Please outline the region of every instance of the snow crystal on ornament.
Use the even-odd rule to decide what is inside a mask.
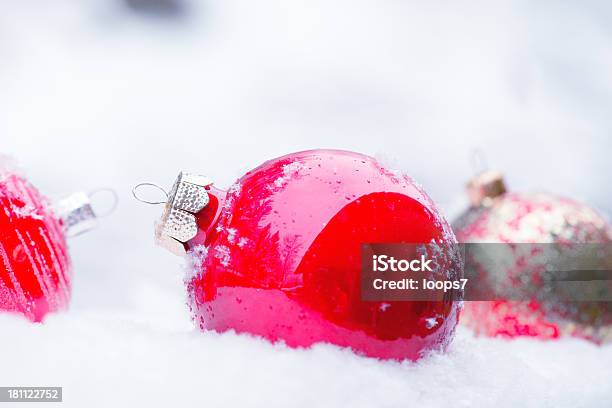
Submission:
[[[227,190],[227,194],[224,202],[222,208],[222,212],[228,212],[232,207],[235,201],[238,197],[240,193],[241,187],[240,183],[236,182]]]
[[[226,267],[228,266],[231,259],[231,257],[230,248],[226,246],[222,245],[215,247],[215,255],[214,253],[215,258],[219,259],[221,264]]]
[[[387,303],[381,303],[379,307],[379,310],[383,312],[385,312],[390,306],[391,308],[391,304]]]
[[[235,242],[237,231],[235,228],[227,228],[227,239],[229,243],[234,244]]]
[[[244,237],[240,237],[240,239],[238,241],[237,245],[239,248],[243,248],[248,242],[248,238]]]
[[[228,199],[231,198],[230,197],[234,199],[236,198],[238,193],[240,192],[241,186],[239,182],[237,182],[232,185],[231,185],[227,191],[227,193]],[[233,201],[233,200],[226,200],[226,202],[229,201]]]
[[[240,196],[241,187],[240,183],[236,181],[227,191],[226,196],[221,208],[218,224],[216,228],[216,232],[221,232],[224,225],[228,225],[231,221],[232,217],[232,209],[236,200]]]
[[[203,245],[197,245],[190,250],[187,254],[185,268],[185,282],[189,281],[198,275],[198,271],[200,271],[205,261],[208,254],[208,249]]]
[[[38,220],[44,220],[44,215],[40,214],[39,209],[30,204],[25,204],[27,205],[21,206],[12,205],[11,210],[14,215],[20,218],[30,218]]]
[[[430,318],[426,318],[425,320],[425,324],[428,329],[431,329],[438,325],[438,320],[436,317],[432,317]]]
[[[283,172],[283,176],[279,177],[274,181],[274,185],[279,188],[283,187],[291,178],[298,174],[300,170],[304,169],[304,165],[298,161],[292,162],[294,163],[287,164],[282,167]]]

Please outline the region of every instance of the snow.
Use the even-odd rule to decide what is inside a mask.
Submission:
[[[427,326],[427,328],[431,329],[431,328],[435,327],[438,323],[438,319],[434,317],[432,317],[427,319],[426,318],[425,322]]]
[[[609,113],[612,107],[612,7],[606,2],[461,1],[440,3],[422,2],[258,0],[188,1],[172,18],[129,12],[120,0],[41,0],[3,4],[0,22],[0,154],[13,155],[35,185],[55,199],[76,190],[113,187],[121,198],[117,212],[101,221],[98,229],[70,241],[74,264],[72,309],[36,326],[10,316],[0,316],[0,385],[63,385],[66,407],[146,405],[209,406],[478,406],[591,407],[612,406],[612,346],[599,348],[578,339],[549,343],[476,339],[462,328],[447,355],[433,355],[418,363],[382,363],[325,345],[298,351],[243,336],[197,332],[191,323],[185,301],[181,260],[154,245],[153,225],[163,209],[134,201],[130,188],[148,180],[169,188],[180,170],[203,173],[222,187],[230,186],[241,174],[266,160],[289,152],[319,147],[349,149],[384,158],[418,181],[451,219],[467,204],[462,187],[472,171],[469,157],[476,147],[485,153],[488,165],[505,171],[510,188],[518,191],[547,190],[585,201],[610,214],[612,207],[608,178],[612,169]]]
[[[233,334],[201,334],[180,325],[159,326],[150,321],[109,314],[100,315],[72,312],[52,317],[45,325],[32,325],[26,322],[0,316],[0,325],[12,335],[4,339],[0,359],[6,369],[0,371],[1,384],[60,384],[64,386],[64,406],[126,406],[136,402],[141,406],[184,406],[357,407],[387,406],[468,407],[602,407],[611,405],[610,387],[612,348],[601,349],[584,341],[570,340],[554,343],[526,341],[506,342],[473,338],[462,330],[447,355],[433,354],[419,363],[384,362],[355,356],[349,351],[322,344],[309,350],[294,350],[281,345],[271,345],[262,340]]]
[[[221,264],[224,266],[228,266],[231,258],[231,250],[230,248],[226,246],[221,245],[217,247],[216,248],[214,256],[219,259],[220,259]]]
[[[303,169],[302,163],[296,161],[296,162],[291,163],[283,166],[283,176],[277,178],[274,182],[275,187],[281,187],[285,185]]]

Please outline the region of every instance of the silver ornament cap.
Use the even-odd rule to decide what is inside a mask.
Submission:
[[[500,171],[490,170],[489,171],[485,171],[472,178],[467,184],[467,192],[472,206],[489,205],[493,199],[502,195],[507,191],[503,176],[503,175]]]
[[[195,214],[202,210],[209,202],[209,197],[206,187],[213,184],[211,180],[203,176],[184,172],[180,172],[168,196],[162,216],[156,227],[155,235],[157,243],[163,247],[178,255],[183,255],[186,253],[184,243],[194,238],[197,234],[197,226]]]
[[[92,207],[89,195],[83,192],[76,192],[54,203],[54,209],[63,222],[64,232],[67,237],[73,237],[89,231],[97,227],[98,222],[97,217]]]

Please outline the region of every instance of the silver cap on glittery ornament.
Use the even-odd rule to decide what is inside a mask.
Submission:
[[[89,193],[81,192],[75,192],[55,202],[53,206],[56,213],[62,221],[64,232],[67,237],[73,237],[89,231],[97,227],[99,218],[105,217],[112,213],[116,208],[118,203],[118,197],[114,189],[102,188]],[[112,198],[109,208],[101,214],[94,210],[92,203],[92,198],[99,193],[108,193]]]
[[[163,214],[155,229],[156,242],[163,247],[178,255],[186,254],[184,244],[196,236],[198,231],[195,214],[202,210],[210,201],[206,187],[212,185],[212,181],[203,176],[181,172],[169,193],[167,193],[157,185],[150,183],[142,183],[136,186],[133,191],[135,197],[140,201],[152,204],[165,203]],[[163,191],[167,198],[165,202],[153,202],[140,199],[136,193],[138,188],[145,185],[153,186]]]
[[[97,226],[97,218],[91,204],[89,196],[83,192],[76,192],[58,201],[54,206],[56,212],[63,222],[64,232],[68,237],[79,235],[93,229]]]
[[[506,188],[502,172],[490,170],[481,173],[472,178],[467,184],[466,188],[470,201],[473,206],[489,205],[492,201],[494,199],[502,195],[506,192]]]

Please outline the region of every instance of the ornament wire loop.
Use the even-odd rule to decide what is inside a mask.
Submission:
[[[133,187],[132,192],[135,199],[141,202],[152,205],[165,204],[169,201],[169,193],[160,186],[154,183],[144,182],[146,183],[140,183]],[[164,201],[153,201],[147,200],[143,198],[138,196],[138,189],[146,186],[153,187],[158,190],[162,192],[166,198]]]
[[[471,159],[472,169],[474,172],[474,174],[479,174],[483,173],[488,170],[488,167],[485,154],[483,152],[480,148],[474,148],[471,153]]]
[[[101,212],[96,211],[97,218],[103,218],[107,217],[113,213],[114,213],[118,206],[119,201],[119,197],[117,193],[114,189],[110,188],[101,188],[90,191],[87,195],[93,203],[95,196],[101,193],[109,193],[112,197],[112,203],[109,208],[105,211],[100,213]]]

